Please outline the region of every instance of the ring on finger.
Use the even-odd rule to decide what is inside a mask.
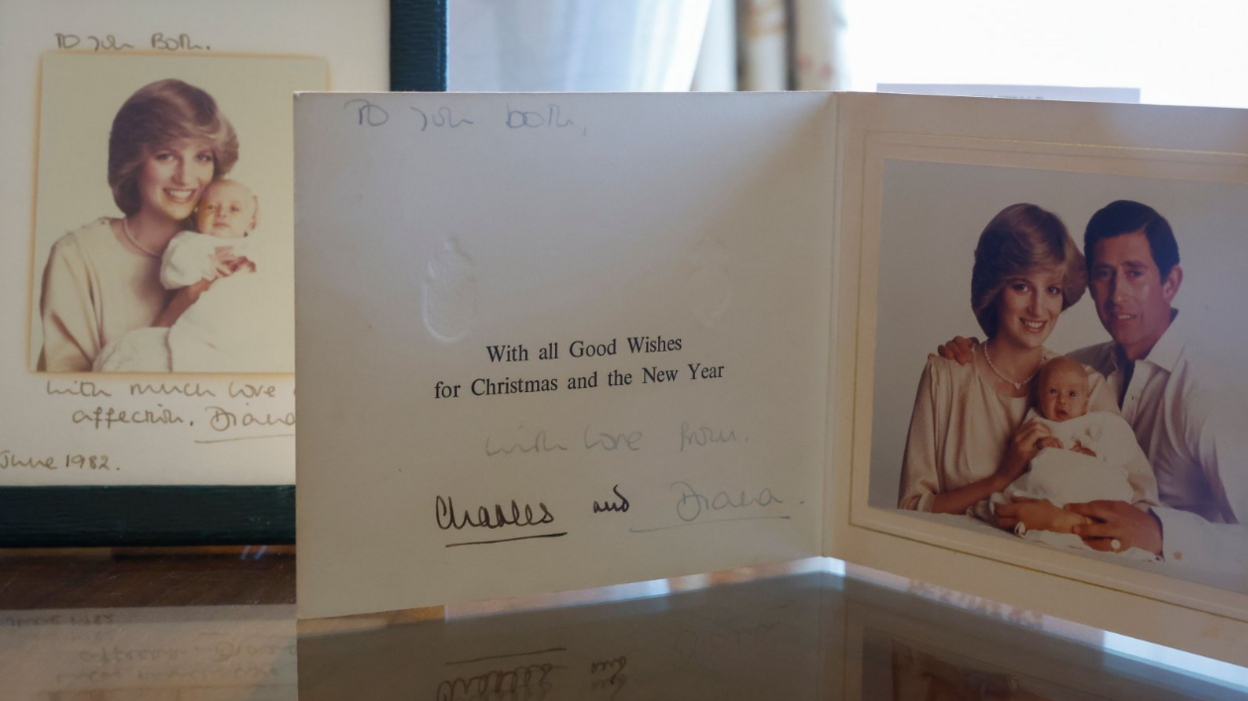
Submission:
[[[1112,550],[1116,552],[1122,549],[1122,545],[1121,541],[1117,539],[1113,539],[1110,544]]]

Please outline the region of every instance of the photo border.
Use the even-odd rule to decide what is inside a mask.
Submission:
[[[1178,153],[1147,148],[1129,149],[1033,142],[1026,144],[937,137],[870,134],[867,143],[866,180],[871,184],[864,202],[864,237],[861,306],[874,309],[878,297],[885,169],[887,162],[917,162],[1042,170],[1058,173],[1079,173],[1203,181],[1248,183],[1248,156]],[[872,435],[874,387],[864,381],[875,376],[876,327],[873,322],[870,331],[859,334],[859,394],[856,400],[855,444],[867,452],[854,462],[853,495],[850,520],[852,524],[938,546],[1091,583],[1248,622],[1248,596],[1210,586],[1023,542],[1011,542],[940,523],[920,520],[907,513],[869,505],[870,465],[869,448]]]
[[[831,476],[827,489],[828,555],[998,602],[1243,665],[1248,663],[1248,596],[1021,542],[1017,543],[868,505],[878,286],[884,157],[1007,166],[1175,179],[1248,182],[1248,155],[1227,147],[1248,142],[1248,123],[1238,111],[1194,108],[840,93],[837,97],[838,251],[832,364],[835,380],[830,392]]]

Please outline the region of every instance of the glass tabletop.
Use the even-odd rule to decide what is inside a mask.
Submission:
[[[1108,650],[1104,633],[864,570],[843,574],[841,562],[820,560],[528,598],[296,623],[293,549],[223,548],[189,551],[0,552],[0,688],[10,701],[305,700],[633,699],[1058,700],[1248,699],[1248,690],[1226,678],[1216,678]]]

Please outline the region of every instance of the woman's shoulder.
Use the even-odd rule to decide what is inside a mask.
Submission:
[[[113,223],[118,220],[108,217],[101,217],[65,234],[53,244],[52,256],[78,256],[90,259],[108,259],[126,251],[114,230]]]
[[[963,364],[943,357],[936,354],[928,354],[924,373],[933,377],[938,377],[955,381],[973,377],[975,370],[973,361]]]
[[[949,393],[956,394],[964,389],[975,380],[975,370],[973,361],[964,365],[956,361],[947,359],[934,354],[928,356],[920,384],[927,386],[934,392],[938,394],[944,394]]]
[[[89,248],[116,241],[112,226],[114,219],[107,217],[101,217],[76,229],[69,231],[55,243],[54,247],[66,248],[72,246]]]

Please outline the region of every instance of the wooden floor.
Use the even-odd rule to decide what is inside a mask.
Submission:
[[[0,550],[0,610],[14,610],[167,606],[189,606],[285,604],[295,603],[295,556],[293,546],[251,546],[247,547],[50,550]]]

